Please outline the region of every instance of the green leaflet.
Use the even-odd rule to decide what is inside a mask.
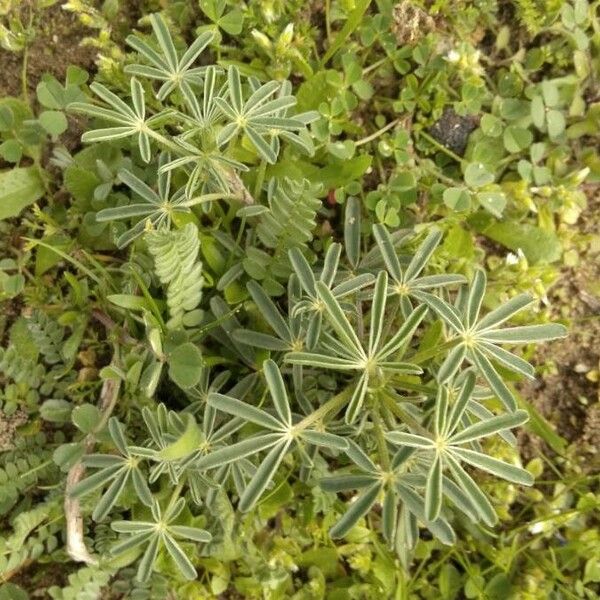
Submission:
[[[42,197],[44,193],[44,188],[37,170],[33,167],[24,167],[22,168],[14,168],[0,173],[0,220],[14,217],[20,214],[23,209],[32,204]]]
[[[187,415],[187,420],[186,427],[182,435],[174,442],[160,451],[158,455],[161,459],[169,461],[180,459],[188,455],[197,449],[203,438],[201,430],[194,419],[191,415]]]
[[[377,499],[381,489],[380,483],[377,483],[372,485],[363,492],[360,495],[350,506],[339,521],[331,528],[330,532],[331,538],[339,538],[344,537],[371,508]]]

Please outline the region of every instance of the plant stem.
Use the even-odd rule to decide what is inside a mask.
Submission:
[[[27,77],[28,55],[28,47],[26,44],[23,51],[23,60],[21,76],[22,92],[23,97],[25,102],[29,105],[29,101],[28,86]]]
[[[391,465],[389,453],[386,440],[385,439],[381,420],[379,412],[379,399],[378,399],[371,413],[377,443],[380,462],[385,471],[390,471]]]
[[[353,391],[352,387],[350,386],[331,398],[314,412],[306,417],[296,425],[293,428],[298,432],[305,430],[313,424],[321,420],[329,414],[339,411],[347,402]]]
[[[84,539],[83,520],[79,499],[71,495],[71,490],[83,477],[85,470],[84,463],[80,459],[70,469],[67,476],[64,499],[64,509],[66,525],[66,552],[75,561],[94,565],[98,565],[98,560],[90,554]],[[100,417],[95,427],[83,440],[84,453],[89,453],[95,444],[96,436],[105,426],[116,405],[121,385],[121,380],[105,379],[102,386],[99,403]],[[115,346],[111,365],[119,366],[118,348]]]
[[[424,130],[418,132],[417,136],[418,135],[426,140],[439,150],[444,153],[451,158],[461,164],[463,164],[464,160],[463,158],[459,156],[439,142]]]
[[[385,405],[394,415],[422,435],[430,438],[430,435],[426,428],[422,427],[412,416],[401,408],[396,401],[383,390],[382,393],[382,398]]]
[[[172,507],[175,503],[179,497],[183,488],[184,482],[185,481],[180,481],[176,486],[173,491],[170,498],[169,503],[167,507],[164,512],[168,512]]]
[[[364,68],[362,72],[362,76],[364,77],[365,76],[372,71],[375,70],[382,65],[391,60],[392,59],[388,56],[385,57],[373,63],[367,67]]]
[[[27,75],[29,54],[29,38],[34,21],[34,10],[31,3],[29,3],[29,19],[27,29],[27,37],[23,51],[23,55],[21,77],[22,93],[24,101],[29,105],[30,103],[29,99]]]
[[[266,172],[267,162],[263,159],[260,164],[258,171],[254,188],[254,194],[253,194],[255,201],[260,198],[261,192],[265,177]]]
[[[213,193],[209,193],[192,198],[181,203],[180,206],[189,207],[195,206],[202,203],[218,200],[236,200],[240,199],[236,196],[231,194]]]
[[[355,142],[355,147],[357,147],[368,143],[376,139],[382,135],[389,130],[396,126],[399,122],[401,118],[397,118],[375,132]]]
[[[146,132],[149,136],[153,138],[160,144],[173,151],[179,155],[183,155],[183,149],[173,142],[156,131],[148,127],[146,130]]]
[[[438,346],[419,352],[413,356],[409,359],[411,363],[416,364],[420,364],[453,347],[460,341],[460,338],[456,338],[449,340]]]
[[[150,305],[152,314],[155,316],[160,325],[163,332],[166,332],[166,323],[162,317],[161,312],[159,308],[140,275],[135,269],[131,269],[131,272],[135,279],[144,297]]]
[[[429,159],[424,160],[417,158],[419,166],[448,185],[453,187],[460,183],[457,181],[443,174],[440,169],[433,164],[427,164],[433,162]]]

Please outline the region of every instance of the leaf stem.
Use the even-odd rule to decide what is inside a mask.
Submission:
[[[379,412],[379,399],[378,397],[371,413],[378,449],[379,458],[382,466],[386,472],[391,471],[391,465],[389,453],[383,430],[382,423]]]
[[[388,55],[383,58],[371,64],[367,67],[364,68],[362,72],[362,76],[364,77],[371,72],[375,70],[387,62],[391,60],[391,57]]]
[[[167,507],[164,512],[168,512],[173,506],[178,499],[180,495],[183,488],[184,482],[185,481],[180,481],[176,486],[173,491],[170,498],[169,503]]]
[[[415,364],[419,364],[424,362],[438,355],[455,346],[460,340],[458,337],[453,339],[449,340],[442,344],[426,350],[419,352],[413,356],[409,358],[410,362]]]
[[[400,118],[397,118],[375,132],[355,142],[355,147],[357,147],[368,143],[376,139],[382,135],[386,132],[394,127],[400,122]]]
[[[267,162],[263,159],[260,164],[258,170],[254,188],[254,199],[255,201],[260,198],[261,192],[265,177],[266,172]]]
[[[382,392],[382,399],[385,405],[395,416],[425,437],[430,437],[430,432],[414,419],[411,415],[401,408],[394,398],[388,395],[384,389]]]
[[[331,398],[314,412],[306,417],[296,425],[294,427],[295,432],[300,432],[306,429],[315,423],[322,420],[331,413],[334,413],[340,410],[347,402],[353,391],[352,387],[350,386]]]
[[[202,203],[214,201],[219,200],[236,200],[240,199],[236,196],[231,194],[215,193],[210,193],[198,196],[187,200],[178,205],[188,208]]]

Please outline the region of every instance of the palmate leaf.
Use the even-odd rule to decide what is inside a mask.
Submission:
[[[411,338],[427,311],[425,307],[420,307],[411,313],[395,334],[385,344],[382,335],[385,324],[385,315],[388,292],[387,284],[388,276],[385,271],[380,271],[377,276],[371,309],[370,330],[368,345],[364,347],[336,296],[323,281],[314,281],[314,288],[323,307],[326,320],[337,335],[337,339],[323,335],[322,352],[293,352],[286,354],[284,360],[290,364],[345,371],[355,371],[359,373],[345,414],[346,422],[350,424],[355,422],[362,408],[371,380],[379,378],[381,373],[412,374],[419,374],[423,371],[419,366],[409,363],[390,360]],[[297,254],[294,259],[298,264],[308,290],[312,286],[313,281],[302,264],[302,259]]]
[[[205,203],[207,194],[209,199],[213,197],[204,192],[221,193],[224,198],[231,196],[233,191],[232,180],[232,171],[241,172],[248,171],[248,167],[242,163],[227,156],[215,148],[205,149],[187,141],[180,136],[176,142],[182,156],[175,158],[161,167],[161,172],[167,172],[182,169],[187,172],[187,179],[185,187],[185,201],[182,205],[190,207]],[[196,195],[198,188],[202,189],[200,195]]]
[[[312,351],[321,337],[323,310],[323,305],[316,288],[317,280],[329,289],[334,297],[338,302],[347,297],[357,293],[373,282],[374,276],[370,273],[362,273],[357,276],[351,275],[336,285],[339,275],[338,271],[341,252],[341,245],[335,243],[330,245],[325,255],[323,267],[318,277],[313,272],[311,267],[302,252],[299,248],[291,248],[288,252],[289,260],[306,299],[301,300],[295,305],[293,314],[308,314],[309,322],[307,327],[306,344],[307,349]]]
[[[144,58],[151,66],[139,64],[126,65],[125,69],[126,73],[163,82],[156,96],[163,101],[174,89],[179,88],[191,93],[190,85],[202,83],[202,75],[206,72],[206,67],[196,67],[192,66],[202,52],[214,38],[213,32],[204,31],[180,57],[166,24],[160,14],[150,14],[150,22],[161,53],[158,52],[138,36],[130,35],[125,41]]]
[[[453,274],[421,275],[442,238],[442,232],[436,229],[432,230],[418,248],[405,269],[402,268],[393,240],[384,225],[376,224],[373,228],[373,235],[377,244],[388,273],[392,279],[391,292],[400,296],[402,301],[402,309],[405,314],[410,310],[410,303],[408,299],[417,291],[431,290],[444,287],[463,284],[466,280],[463,275]]]
[[[262,317],[278,337],[272,335],[246,329],[235,330],[232,336],[237,340],[247,345],[274,351],[290,351],[303,347],[306,334],[302,322],[301,316],[293,313],[293,305],[289,310],[290,314],[286,320],[275,304],[256,281],[250,281],[246,286]]]
[[[189,213],[191,209],[183,204],[185,198],[181,188],[171,195],[171,172],[161,172],[161,167],[169,162],[170,158],[169,154],[161,153],[158,163],[158,193],[127,169],[121,169],[118,174],[120,181],[127,185],[141,202],[99,210],[95,218],[99,222],[108,222],[139,217],[145,217],[128,230],[117,239],[117,246],[122,249],[143,233],[148,221],[152,228],[157,229],[171,227],[173,215],[180,213]]]
[[[314,145],[312,136],[309,134],[305,127],[298,131],[295,131],[285,128],[274,127],[269,129],[265,138],[270,145],[271,151],[273,156],[278,157],[280,150],[280,139],[287,141],[294,147],[304,154],[311,156],[314,154]],[[285,123],[287,119],[292,118],[296,121],[304,124],[305,126],[319,119],[321,115],[316,111],[310,111],[299,114],[289,114],[292,106],[284,105],[281,109],[275,110],[270,118],[274,124],[278,119],[280,123]],[[279,87],[277,92],[276,99],[287,97],[292,95],[292,83],[288,80],[284,80]],[[265,87],[261,85],[260,81],[254,77],[250,77],[248,81],[252,93],[256,92]]]
[[[181,414],[170,411],[161,402],[154,411],[147,407],[142,410],[142,417],[150,435],[150,440],[142,447],[137,446],[129,448],[132,454],[149,460],[154,463],[150,470],[149,483],[157,481],[164,473],[168,475],[173,486],[179,482],[181,472],[180,467],[188,456],[197,449],[198,444],[206,443],[205,435],[192,416],[192,411]]]
[[[476,367],[494,393],[503,403],[508,410],[516,410],[516,401],[513,395],[491,362],[495,360],[510,370],[527,377],[533,377],[533,367],[519,357],[500,347],[499,344],[516,344],[531,343],[556,339],[566,335],[566,329],[561,324],[549,324],[502,328],[498,327],[532,303],[533,299],[527,293],[517,296],[479,320],[479,315],[486,287],[486,276],[482,270],[477,270],[461,311],[440,298],[425,292],[417,292],[415,296],[430,307],[450,329],[452,338],[457,341],[456,347],[447,355],[438,372],[438,381],[442,383],[451,379],[461,366],[465,358]]]
[[[104,520],[121,496],[128,483],[132,484],[137,496],[142,503],[150,505],[152,501],[152,494],[141,471],[137,460],[131,451],[120,424],[116,418],[112,417],[108,423],[108,428],[111,439],[121,456],[111,455],[92,454],[84,457],[84,464],[91,467],[101,468],[99,471],[85,478],[74,486],[70,492],[72,496],[79,497],[90,493],[97,489],[106,487],[92,514],[92,518],[98,522]]]
[[[245,101],[238,67],[230,66],[227,74],[229,102],[220,97],[215,97],[214,101],[231,122],[221,130],[217,142],[220,147],[225,144],[241,131],[247,136],[262,160],[272,164],[277,161],[277,154],[272,145],[270,136],[275,135],[280,131],[297,132],[305,129],[305,123],[301,120],[290,117],[284,117],[278,116],[282,111],[295,105],[297,100],[292,95],[273,97],[280,87],[276,82],[269,82],[259,87]]]
[[[240,510],[246,512],[252,509],[274,477],[281,462],[294,444],[299,444],[301,440],[311,445],[343,450],[348,447],[345,439],[331,433],[304,428],[295,432],[289,400],[281,372],[274,361],[268,360],[263,363],[263,370],[269,393],[275,409],[276,417],[265,411],[232,397],[212,392],[208,398],[208,404],[216,409],[257,425],[273,432],[240,441],[225,448],[218,449],[195,462],[196,468],[206,469],[234,462],[246,456],[254,455],[264,450],[268,451],[242,493],[239,505]]]
[[[454,405],[450,410],[446,388],[440,388],[436,402],[433,422],[434,430],[429,436],[398,431],[387,432],[386,437],[391,443],[414,448],[431,456],[431,462],[428,472],[425,499],[425,515],[430,522],[438,518],[442,505],[442,499],[445,492],[443,470],[448,468],[459,486],[467,495],[468,503],[476,508],[480,517],[490,523],[489,502],[481,500],[482,492],[472,490],[475,485],[460,466],[460,462],[464,462],[515,483],[530,485],[534,482],[529,473],[521,468],[490,457],[482,453],[461,446],[521,425],[528,420],[528,412],[520,410],[510,413],[489,417],[461,429],[463,415],[467,409],[474,386],[474,378],[471,373],[464,382]]]
[[[212,537],[208,531],[194,527],[172,524],[182,512],[185,505],[185,499],[180,497],[169,505],[164,513],[156,500],[152,505],[152,511],[153,521],[114,521],[110,526],[116,532],[131,535],[112,547],[112,554],[117,556],[142,545],[146,545],[146,549],[139,564],[136,578],[141,582],[145,582],[149,579],[161,548],[165,548],[184,578],[191,580],[196,578],[197,574],[193,565],[176,540],[188,540],[197,543],[207,543],[211,541]]]
[[[136,137],[141,157],[145,162],[149,162],[151,158],[151,151],[149,131],[156,117],[146,119],[146,113],[143,87],[136,78],[131,78],[130,87],[133,107],[131,107],[102,84],[95,82],[91,84],[90,88],[109,108],[99,106],[89,103],[74,102],[69,105],[68,109],[114,124],[111,127],[86,131],[82,137],[82,142],[87,143],[115,140],[130,137]]]
[[[452,544],[455,540],[454,531],[444,519],[439,517],[431,521],[427,519],[425,509],[427,501],[414,489],[415,485],[422,487],[420,479],[405,471],[404,466],[415,452],[405,447],[395,454],[390,470],[379,468],[356,443],[349,439],[346,453],[351,460],[362,472],[343,473],[321,479],[319,483],[323,490],[331,492],[345,492],[353,490],[361,491],[350,503],[347,511],[331,530],[331,536],[340,537],[346,535],[359,519],[369,511],[378,498],[384,496],[381,523],[382,533],[392,548],[402,541],[412,548],[416,542],[417,534],[407,540],[403,522],[407,510],[413,517],[415,530],[417,519],[425,526],[444,544]],[[453,482],[449,482],[452,487],[451,495],[457,499],[457,504],[464,506],[474,514],[474,510],[461,492]]]

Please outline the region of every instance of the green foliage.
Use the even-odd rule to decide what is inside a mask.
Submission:
[[[68,584],[61,588],[57,586],[53,586],[48,589],[49,596],[55,600],[68,600],[72,598],[92,598],[97,597],[102,593],[102,589],[109,583],[110,577],[110,573],[103,569],[91,567],[84,567],[73,573],[68,576]]]
[[[38,503],[34,509],[21,511],[14,519],[12,524],[13,530],[12,534],[0,540],[0,573],[4,579],[14,571],[18,571],[30,561],[39,559],[43,555],[48,556],[55,552],[59,545],[58,535],[62,527],[61,521],[61,508],[57,501],[50,500],[44,503]]]
[[[0,513],[4,515],[8,513],[18,501],[20,497],[35,486],[38,482],[46,479],[56,470],[50,459],[52,454],[43,446],[48,440],[42,433],[32,438],[26,438],[17,442],[16,446],[2,443],[3,452],[0,464],[0,480],[1,484],[0,501]],[[6,418],[5,412],[2,418]]]

